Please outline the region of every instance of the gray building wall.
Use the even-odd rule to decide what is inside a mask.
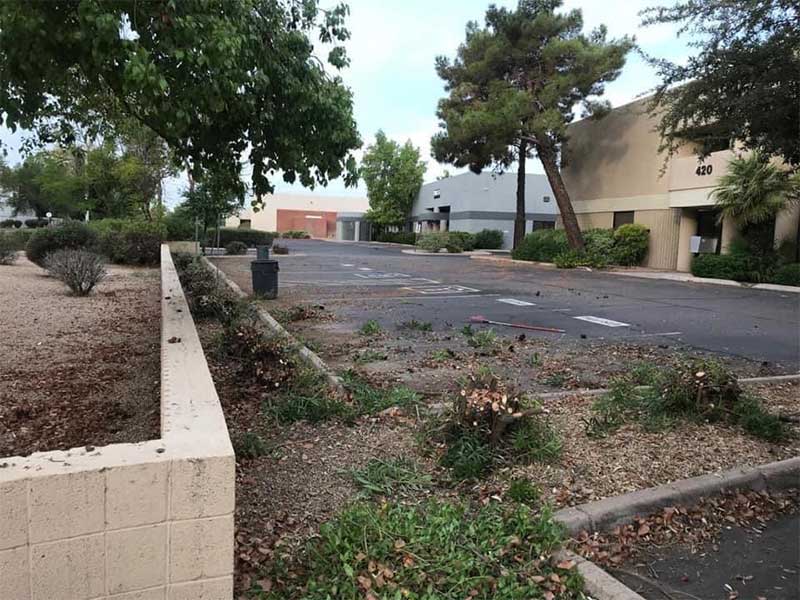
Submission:
[[[469,172],[423,185],[412,207],[411,216],[415,230],[427,230],[437,222],[442,223],[449,220],[448,229],[454,231],[478,232],[483,229],[498,229],[504,232],[504,248],[510,248],[512,244],[514,218],[516,207],[517,173],[506,173],[499,175],[486,172],[477,175]],[[558,211],[550,186],[545,175],[527,174],[526,179],[526,232],[531,232],[534,221],[556,222]],[[449,207],[449,214],[438,211],[441,207]]]

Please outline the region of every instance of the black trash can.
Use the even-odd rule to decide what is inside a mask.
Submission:
[[[278,291],[278,278],[279,266],[277,260],[268,260],[255,260],[251,262],[252,284],[254,294],[264,298],[273,299],[277,297]]]

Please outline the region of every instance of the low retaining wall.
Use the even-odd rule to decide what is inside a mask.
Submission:
[[[0,458],[0,600],[231,600],[233,593],[233,560],[235,461],[221,406],[167,245],[161,251],[162,314],[161,335],[161,439],[135,443],[38,453],[25,457]]]

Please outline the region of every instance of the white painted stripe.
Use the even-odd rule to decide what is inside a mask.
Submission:
[[[650,337],[671,336],[675,336],[682,335],[682,332],[667,332],[663,333],[658,333],[640,334],[639,338],[640,337]]]
[[[578,316],[572,318],[592,323],[609,327],[629,327],[630,324],[594,316]]]
[[[569,308],[562,308],[560,309],[552,309],[553,312],[570,312],[573,310]]]
[[[354,265],[355,264],[345,263],[341,263],[341,266],[344,267],[353,267]]]
[[[373,269],[364,267],[359,267],[358,270],[363,271],[370,271]]]
[[[530,302],[525,301],[512,298],[498,298],[497,301],[499,302],[508,304],[516,306],[535,306],[535,304]]]

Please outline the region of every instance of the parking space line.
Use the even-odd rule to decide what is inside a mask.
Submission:
[[[407,274],[401,273],[389,273],[374,272],[370,273],[353,273],[356,277],[368,279],[396,279],[411,278],[412,276]]]
[[[630,327],[630,324],[594,316],[578,316],[572,318],[596,324],[614,328],[619,327]]]
[[[496,302],[499,302],[521,307],[524,306],[535,306],[535,304],[530,302],[525,301],[512,298],[498,298]]]
[[[345,263],[341,263],[341,266],[344,267],[354,267],[354,264]]]
[[[409,286],[401,288],[402,289],[420,293],[424,295],[456,293],[476,293],[481,291],[477,289],[458,285],[439,285],[437,286],[431,285],[425,286]]]
[[[372,271],[372,269],[370,268],[363,267],[359,267],[358,270],[363,271]]]

